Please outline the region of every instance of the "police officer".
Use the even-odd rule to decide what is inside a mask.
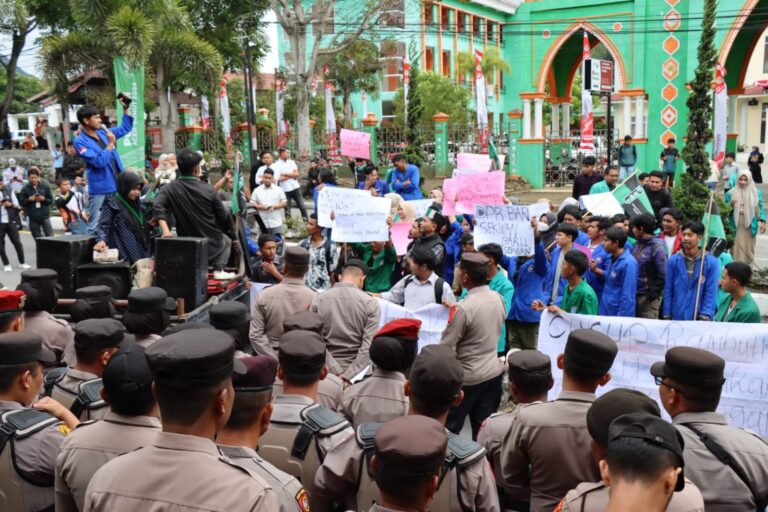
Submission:
[[[36,402],[33,409],[28,407],[38,396],[43,384],[43,364],[55,363],[55,355],[43,345],[41,337],[32,333],[10,332],[0,334],[0,412],[1,417],[0,424],[0,509],[11,511],[37,511],[52,507],[54,503],[54,478],[56,453],[69,431],[77,426],[79,420],[65,407],[50,398],[44,398]]]
[[[163,333],[163,337],[166,336],[189,330],[198,330],[202,329],[209,330],[207,329],[214,330],[213,326],[208,323],[198,322],[183,322],[174,325],[166,329]]]
[[[252,471],[266,480],[277,494],[281,512],[309,512],[309,495],[296,478],[280,470],[262,458],[256,451],[261,435],[268,429],[272,408],[272,387],[276,377],[278,361],[268,356],[254,356],[241,359],[247,370],[246,374],[233,376],[235,396],[232,412],[228,421],[217,437],[217,442],[220,452],[235,463]]]
[[[56,271],[49,269],[31,269],[21,273],[21,282],[16,289],[22,291],[27,295],[24,307],[25,313],[25,331],[41,336],[46,347],[54,351],[57,357],[57,361],[60,360],[66,346],[74,341],[74,333],[71,327],[64,320],[56,319],[50,314],[57,305],[59,294],[59,288],[57,280],[58,275]]]
[[[546,402],[548,392],[554,384],[551,371],[551,360],[548,356],[536,350],[516,350],[508,356],[509,391],[511,399],[508,410],[491,415],[484,423],[478,436],[478,443],[486,449],[486,455],[493,469],[502,509],[512,511],[529,510],[530,489],[525,482],[512,486],[504,486],[501,469],[501,458],[502,442],[516,416],[516,410],[525,404]]]
[[[440,474],[444,461],[448,439],[442,425],[432,418],[412,415],[398,418],[386,423],[377,431],[374,441],[374,454],[371,460],[371,465],[381,497],[380,503],[374,504],[369,512],[428,510],[440,481]]]
[[[11,332],[19,332],[23,330],[25,325],[25,321],[24,304],[26,300],[26,296],[23,291],[11,290],[0,290],[0,333]]]
[[[348,260],[342,269],[340,280],[330,289],[317,296],[314,301],[312,309],[320,314],[323,319],[325,328],[325,338],[328,344],[328,349],[341,367],[339,375],[349,381],[368,366],[370,362],[369,353],[370,344],[379,327],[380,309],[377,300],[362,291],[369,270],[363,261],[354,258]]]
[[[304,284],[304,276],[308,270],[309,260],[309,253],[302,247],[294,246],[286,249],[284,259],[283,281],[278,284],[268,287],[259,293],[252,308],[252,314],[253,318],[251,322],[249,336],[255,354],[277,357],[277,349],[283,330],[284,320],[301,311],[305,311],[309,308],[317,293]]]
[[[459,434],[469,414],[473,439],[476,439],[480,426],[485,419],[497,410],[501,399],[503,367],[497,356],[497,345],[506,316],[506,307],[503,299],[499,294],[488,287],[488,259],[479,253],[468,253],[461,256],[459,267],[459,277],[462,287],[468,290],[466,298],[452,306],[447,325],[443,333],[441,344],[448,346],[455,351],[464,369],[464,399],[460,405],[451,411],[446,426],[452,433]]]
[[[333,373],[335,368],[340,368],[326,348],[326,367],[330,370],[325,378],[320,380],[316,399],[318,403],[334,411],[338,411],[341,406],[345,384],[343,380]],[[305,330],[315,332],[322,337],[324,330],[324,324],[322,318],[316,313],[312,311],[303,311],[286,319],[283,325],[284,332],[296,330]],[[278,396],[283,394],[283,384],[282,380],[278,378],[273,387],[273,396]]]
[[[514,486],[530,480],[530,511],[551,511],[568,490],[585,481],[597,481],[600,477],[598,468],[593,459],[590,449],[591,442],[586,424],[587,411],[594,400],[597,387],[605,384],[612,378],[609,372],[618,350],[616,342],[598,331],[587,329],[576,329],[569,334],[564,351],[557,359],[557,367],[563,370],[562,392],[556,400],[547,403],[531,404],[520,409],[502,444],[501,470],[504,484]]]
[[[654,400],[639,391],[621,388],[617,388],[602,395],[593,402],[587,413],[587,427],[592,440],[592,453],[596,463],[604,459],[609,440],[609,427],[616,418],[628,414],[642,414],[660,417],[659,406]],[[606,509],[609,498],[609,487],[601,480],[596,482],[583,482],[568,492],[558,506],[561,512],[601,512]],[[667,512],[704,512],[704,503],[699,490],[690,480],[686,479],[682,490],[673,494],[667,508]]]
[[[82,419],[101,419],[109,410],[106,403],[98,396],[102,385],[100,379],[111,356],[126,338],[125,328],[119,321],[112,319],[90,319],[79,322],[75,327],[75,344],[76,362],[74,367],[66,369],[61,377],[57,376],[58,372],[50,372],[46,377],[45,393],[72,410],[74,414]]]
[[[144,348],[132,343],[124,345],[113,354],[103,372],[103,397],[109,405],[109,410],[101,421],[83,423],[69,435],[61,446],[56,462],[56,511],[61,512],[75,512],[83,510],[87,486],[95,472],[102,466],[119,455],[151,445],[161,428],[156,401],[151,391],[152,377],[146,360]]]
[[[268,429],[259,442],[259,455],[278,468],[294,476],[304,485],[308,492],[312,509],[322,509],[325,505],[313,490],[313,477],[328,452],[343,439],[354,437],[354,432],[342,416],[317,403],[318,384],[329,372],[325,365],[326,349],[321,336],[316,332],[295,330],[282,334],[278,351],[279,359],[278,377],[284,382],[283,394],[273,399],[273,410]]]
[[[72,322],[76,323],[82,320],[93,318],[114,318],[116,311],[112,294],[111,287],[104,285],[95,285],[75,289],[75,301],[70,308],[70,318]]]
[[[747,511],[762,510],[768,503],[768,444],[755,433],[729,426],[724,415],[715,412],[719,402],[724,382],[724,359],[703,349],[688,347],[675,347],[667,351],[664,362],[657,362],[650,369],[658,384],[661,402],[684,439],[684,457],[688,476],[701,489],[707,511]]]
[[[231,377],[233,373],[244,374],[245,366],[234,358],[234,343],[229,335],[213,330],[190,330],[161,338],[146,350],[146,357],[153,377],[163,428],[150,446],[118,457],[101,467],[92,478],[86,493],[85,511],[105,511],[178,508],[183,502],[189,509],[274,511],[278,509],[276,493],[262,478],[234,464],[219,453],[213,439],[224,426],[230,415],[234,396]]]
[[[469,510],[479,512],[500,510],[495,483],[483,448],[470,440],[449,433],[449,443],[445,454],[449,473],[444,477],[431,510],[445,512],[458,512]],[[362,424],[357,428],[356,436],[347,438],[329,453],[315,477],[315,493],[330,501],[343,499],[348,503],[356,504],[355,510],[365,510],[378,500],[379,494],[367,462],[373,438],[377,432],[378,424]],[[438,345],[425,346],[414,361],[409,378],[404,385],[405,392],[409,399],[409,415],[418,415],[430,417],[444,424],[451,407],[460,403],[463,397],[462,385],[464,371],[454,352],[447,347]]]
[[[128,331],[134,335],[134,342],[142,347],[147,348],[161,337],[161,333],[168,327],[170,320],[170,315],[176,311],[176,301],[168,297],[166,291],[158,287],[148,287],[132,290],[128,296],[128,306],[122,317],[122,321]]]
[[[355,427],[364,423],[383,423],[408,413],[408,400],[404,393],[405,374],[409,371],[417,353],[418,334],[422,322],[417,319],[397,319],[386,324],[378,331],[371,344],[370,353],[371,360],[375,367],[372,375],[364,380],[351,386],[345,391],[341,411]]]
[[[214,328],[230,335],[235,340],[236,356],[243,357],[254,353],[249,341],[249,330],[252,317],[251,316],[246,305],[240,302],[234,301],[222,301],[212,306],[209,311],[209,321]]]

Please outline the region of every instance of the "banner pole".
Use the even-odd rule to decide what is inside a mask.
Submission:
[[[705,261],[707,253],[707,248],[711,219],[711,215],[714,198],[714,191],[711,191],[707,206],[707,222],[705,232],[703,249],[699,273],[696,298],[694,312],[693,321],[697,320],[701,289],[703,281],[703,273]]]

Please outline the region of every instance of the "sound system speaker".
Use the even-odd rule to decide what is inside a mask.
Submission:
[[[189,312],[203,304],[207,299],[208,261],[208,242],[206,238],[188,237],[156,238],[155,275],[155,285],[164,289],[169,297],[185,299],[185,312]]]
[[[83,264],[92,263],[92,254],[95,238],[91,235],[67,235],[55,237],[41,237],[36,240],[37,268],[47,268],[55,270],[58,274],[58,283],[62,286],[61,297],[66,298],[74,298],[75,291],[79,286],[76,281],[78,267]]]
[[[112,297],[116,299],[127,299],[132,287],[131,265],[126,261],[114,263],[92,263],[80,265],[77,269],[77,284],[78,288],[99,285],[105,285],[110,287],[112,291]]]

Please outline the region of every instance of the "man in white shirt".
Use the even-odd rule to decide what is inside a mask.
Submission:
[[[265,170],[269,168],[273,170],[274,174],[274,182],[278,182],[280,177],[279,172],[273,164],[274,160],[272,153],[268,152],[264,152],[261,156],[261,160],[262,164],[257,170],[255,180],[255,184],[254,191],[262,182],[262,177]]]
[[[408,262],[412,274],[401,279],[391,290],[380,295],[374,294],[384,300],[398,304],[409,310],[414,311],[424,306],[439,303],[455,303],[456,299],[449,284],[434,272],[435,258],[430,250],[415,246],[408,255]]]
[[[20,239],[16,218],[20,207],[16,194],[11,191],[10,188],[6,188],[4,182],[0,182],[0,254],[5,272],[9,272],[13,270],[5,250],[5,239],[6,234],[15,248],[19,263],[19,268],[23,270],[31,267],[25,263],[24,249]]]
[[[9,167],[2,172],[2,180],[5,186],[11,189],[16,194],[18,194],[24,186],[26,174],[24,169],[16,165],[15,159],[11,158],[8,161]]]
[[[278,150],[278,160],[271,166],[275,171],[281,189],[284,191],[287,198],[287,212],[289,216],[291,215],[292,201],[295,201],[302,217],[306,222],[308,219],[307,212],[302,197],[298,180],[299,175],[299,171],[295,162],[289,158],[289,151],[283,147]]]
[[[261,179],[262,184],[255,190],[252,196],[252,202],[254,206],[259,212],[268,232],[272,234],[281,233],[284,221],[284,209],[287,203],[285,192],[280,187],[273,185],[275,173],[272,169],[268,168],[263,173]]]

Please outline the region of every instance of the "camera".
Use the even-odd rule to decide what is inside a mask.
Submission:
[[[117,100],[125,107],[123,108],[128,108],[132,102],[131,98],[125,93],[121,92],[117,95]]]

